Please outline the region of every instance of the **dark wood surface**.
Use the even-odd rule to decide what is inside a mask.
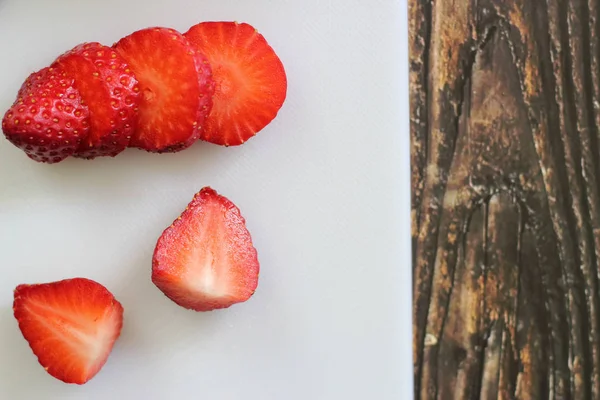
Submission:
[[[414,288],[414,366],[416,399],[600,399],[600,307],[599,284],[600,240],[600,79],[600,0],[409,0],[411,113],[412,212]]]

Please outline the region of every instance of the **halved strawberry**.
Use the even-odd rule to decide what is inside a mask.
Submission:
[[[216,85],[212,111],[199,138],[206,141],[225,146],[240,145],[260,131],[276,117],[285,100],[287,92],[287,80],[285,71],[282,63],[272,48],[261,34],[249,24],[230,22],[203,22],[192,27],[184,35],[192,43],[196,50],[202,53],[208,58]]]
[[[79,92],[74,87],[74,80],[60,67],[46,68],[29,75],[18,92],[17,100],[5,114],[2,123],[2,129],[7,139],[13,144],[24,151],[30,158],[38,162],[57,163],[74,154],[80,143],[89,134],[89,110],[83,103]]]
[[[92,159],[99,156],[115,156],[124,150],[127,146],[136,126],[139,101],[139,89],[137,79],[125,61],[111,48],[95,42],[81,44],[59,57],[54,64],[62,66],[75,80],[75,86],[80,92],[84,101],[89,106],[91,129],[90,134],[80,147],[76,155],[81,158]]]
[[[197,140],[205,120],[212,106],[212,99],[214,88],[210,66],[203,55],[193,50],[187,40],[175,30],[166,28],[147,28],[133,33],[117,42],[113,47],[131,66],[139,80],[142,96],[140,107],[139,125],[131,141],[130,146],[144,149],[150,152],[174,152],[187,148]]]
[[[94,377],[105,364],[121,331],[123,322],[123,307],[105,287],[94,281],[83,278],[75,278],[49,283],[30,285],[19,285],[14,292],[14,315],[21,331],[39,362],[50,375],[66,383],[84,384]]]
[[[157,243],[153,258],[152,281],[166,296],[182,307],[198,311],[207,311],[229,307],[234,304],[246,301],[252,296],[258,286],[259,264],[256,251],[240,211],[232,202],[209,187],[204,187],[194,198],[178,219],[164,231]]]

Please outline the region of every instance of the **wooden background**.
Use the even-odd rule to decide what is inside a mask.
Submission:
[[[599,152],[600,100],[600,0],[409,0],[411,105],[411,137],[414,294],[414,366],[416,399],[600,399],[600,308],[599,285],[600,240],[600,156]]]

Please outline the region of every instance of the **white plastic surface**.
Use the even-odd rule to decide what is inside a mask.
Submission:
[[[0,136],[0,400],[54,399],[168,400],[173,399],[242,400],[392,400],[412,398],[410,213],[407,30],[406,1],[385,0],[220,0],[113,0],[91,1],[61,0],[0,0],[0,112],[8,109],[26,75],[49,64],[58,54],[85,40],[110,44],[132,31],[150,26],[167,26],[184,31],[197,22],[212,20],[236,20],[250,23],[263,33],[282,59],[289,78],[288,98],[276,120],[242,147],[225,148],[203,143],[175,155],[153,155],[132,148],[115,158],[90,161],[71,159],[55,165],[36,164]],[[176,218],[197,191],[207,184],[231,199],[244,213],[262,264],[258,291],[250,301],[223,311],[201,314],[179,308],[152,285],[150,278],[152,252],[158,235]],[[125,327],[104,369],[85,386],[65,385],[43,371],[20,333],[12,314],[12,291],[17,284],[48,282],[78,276],[93,278],[110,289],[125,307]]]

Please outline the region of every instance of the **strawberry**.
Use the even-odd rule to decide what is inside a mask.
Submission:
[[[187,148],[197,140],[206,118],[212,106],[212,98],[214,91],[214,82],[209,64],[203,55],[194,51],[186,39],[177,31],[166,28],[148,28],[133,33],[117,42],[113,47],[131,66],[139,80],[142,95],[138,128],[129,145],[153,152],[175,152]]]
[[[57,163],[72,155],[76,151],[81,140],[87,136],[89,131],[89,110],[83,103],[79,92],[74,87],[74,80],[60,67],[49,68],[48,67],[30,75],[23,84],[17,95],[17,99],[11,107],[5,114],[2,123],[2,129],[7,139],[13,144],[22,150],[33,160],[46,163]]]
[[[126,148],[134,131],[137,120],[137,109],[139,101],[139,89],[137,79],[125,61],[112,49],[94,42],[81,44],[58,57],[54,64],[62,66],[70,76],[74,77],[76,87],[80,92],[90,111],[91,132],[87,139],[83,141],[76,155],[81,158],[92,159],[99,156],[109,156],[114,157]]]
[[[14,315],[21,331],[39,362],[50,375],[64,382],[81,385],[93,378],[105,364],[116,340],[120,335],[123,322],[123,309],[121,305],[105,287],[91,280],[79,278],[49,283],[17,286],[14,292]]]
[[[184,212],[163,233],[158,240],[153,257],[152,281],[166,296],[182,307],[197,311],[207,311],[226,308],[249,299],[257,288],[259,272],[259,264],[256,251],[240,211],[232,202],[209,187],[205,187],[197,193]]]
[[[287,94],[287,79],[283,64],[263,36],[247,23],[223,22],[203,22],[192,27],[184,35],[198,51],[204,54],[209,60],[216,85],[212,110],[201,133],[200,138],[206,141],[221,145],[230,146],[242,144],[261,130],[275,118],[283,104]]]

